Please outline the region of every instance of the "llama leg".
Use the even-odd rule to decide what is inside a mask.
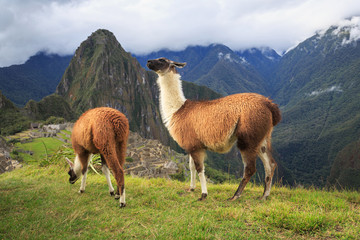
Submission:
[[[84,153],[79,155],[82,167],[82,169],[81,171],[83,175],[81,181],[81,183],[79,193],[84,193],[86,184],[86,180],[88,168],[88,165],[90,161],[92,154],[86,153]]]
[[[109,168],[108,168],[104,158],[101,154],[100,156],[101,156],[102,167],[102,171],[104,174],[106,178],[107,183],[109,187],[109,191],[111,196],[114,196],[115,195],[113,186],[111,182],[110,172]]]
[[[117,190],[115,195],[115,199],[119,199],[120,197],[120,207],[125,207],[126,203],[125,202],[125,197],[124,193],[125,189],[124,184],[124,173],[123,169],[120,165],[116,158],[115,159],[113,155],[110,155],[104,154],[105,159],[107,159],[107,161],[109,164],[112,170],[117,183]]]
[[[126,206],[125,195],[125,186],[122,191],[122,193],[120,197],[120,207],[125,207]]]
[[[208,193],[207,190],[207,186],[205,174],[205,168],[204,165],[202,171],[198,173],[199,179],[201,184],[202,194],[200,199],[199,197],[199,200],[203,200],[207,197]]]
[[[270,191],[271,189],[273,176],[277,165],[275,161],[272,156],[270,149],[269,141],[264,140],[263,144],[262,144],[258,154],[263,163],[265,171],[265,182],[264,191],[263,195],[261,199],[264,200],[270,195]]]
[[[240,183],[238,188],[233,197],[228,200],[232,200],[231,201],[238,199],[241,194],[243,191],[246,185],[249,181],[251,177],[252,176],[253,176],[256,171],[256,161],[257,155],[256,153],[248,152],[244,152],[244,150],[241,154],[244,166],[244,170],[243,177]]]
[[[120,169],[119,171],[120,173],[120,186],[118,183],[118,188],[117,192],[119,193],[119,187],[120,189],[120,207],[124,207],[126,206],[125,195],[124,176],[124,172],[123,167],[125,163],[126,151],[127,142],[127,138],[123,141],[121,141],[119,140],[116,145],[117,145],[116,150],[117,157]]]
[[[79,193],[84,193],[86,184],[87,170],[83,175],[81,180],[81,184],[80,188]]]
[[[125,202],[125,195],[123,194],[125,189],[124,184],[124,174],[123,165],[125,161],[126,147],[126,141],[120,142],[112,135],[112,131],[109,130],[104,138],[109,140],[105,141],[104,140],[100,141],[99,140],[94,142],[95,146],[98,148],[106,163],[111,169],[117,184],[117,190],[115,195],[115,199],[120,199],[120,207],[125,207],[126,203]]]
[[[198,172],[199,180],[200,180],[202,193],[200,198],[198,199],[199,201],[204,200],[205,200],[208,194],[207,190],[207,186],[205,174],[204,160],[205,156],[205,152],[206,151],[202,150],[200,151],[199,151],[191,153],[191,158],[193,159],[196,170]]]
[[[76,154],[74,162],[73,170],[75,173],[78,179],[81,175],[81,167],[82,169],[81,163],[79,158],[79,154]]]
[[[189,165],[191,178],[190,181],[190,187],[189,191],[194,191],[194,190],[196,186],[196,169],[194,161],[191,156],[190,154],[189,159]]]

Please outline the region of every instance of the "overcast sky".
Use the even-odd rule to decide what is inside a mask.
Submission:
[[[164,48],[175,50],[180,50],[189,45],[207,45],[213,43],[222,43],[235,50],[240,50],[252,47],[271,47],[280,53],[294,46],[312,35],[318,30],[324,29],[346,18],[353,16],[360,16],[360,0],[180,0],[43,0],[0,0],[0,67],[22,63],[41,50],[49,53],[72,54],[81,43],[93,32],[100,28],[107,29],[114,33],[117,39],[126,51],[138,54],[144,54]]]

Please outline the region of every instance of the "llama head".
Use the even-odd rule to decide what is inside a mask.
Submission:
[[[185,66],[187,64],[185,63],[181,63],[172,61],[166,58],[163,57],[161,58],[150,60],[147,61],[147,67],[152,70],[156,72],[158,74],[165,74],[169,72],[177,73],[176,68],[181,68]]]
[[[70,168],[69,169],[68,173],[70,176],[69,181],[72,185],[73,184],[78,180],[80,176],[77,176],[74,170],[74,163],[72,163],[67,157],[66,159],[68,163]]]

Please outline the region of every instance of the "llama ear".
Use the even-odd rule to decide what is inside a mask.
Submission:
[[[66,160],[70,166],[70,168],[73,168],[74,164],[66,157],[65,158]]]
[[[173,65],[178,68],[182,68],[186,66],[187,63],[186,62],[182,63],[178,62],[172,62]]]

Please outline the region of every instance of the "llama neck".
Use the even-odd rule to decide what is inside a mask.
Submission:
[[[176,74],[170,72],[164,75],[159,75],[157,82],[160,89],[160,100],[159,98],[161,115],[165,126],[169,129],[170,120],[175,112],[183,105],[186,100],[183,93],[182,88],[182,84],[180,79],[180,75],[176,73]]]

